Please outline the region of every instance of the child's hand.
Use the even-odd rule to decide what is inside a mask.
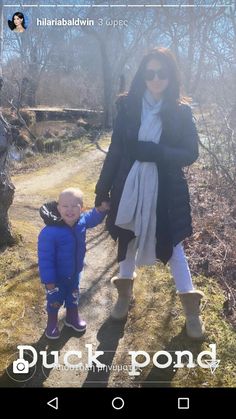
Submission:
[[[99,207],[96,207],[97,210],[101,212],[107,211],[110,210],[110,203],[106,201],[103,201]]]

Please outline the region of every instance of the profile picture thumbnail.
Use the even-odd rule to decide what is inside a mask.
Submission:
[[[27,19],[24,15],[24,14],[20,12],[15,12],[17,13],[14,13],[11,19],[8,19],[8,25],[11,30],[15,32],[21,33],[25,31],[27,28]]]

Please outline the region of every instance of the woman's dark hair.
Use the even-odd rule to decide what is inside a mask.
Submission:
[[[14,22],[14,17],[17,16],[21,19],[23,19],[22,24],[22,26],[25,30],[26,28],[25,23],[25,19],[23,13],[19,12],[17,12],[12,16],[12,20],[10,20],[12,21],[8,20],[8,24],[11,30],[13,30],[17,27],[16,26]]]
[[[169,104],[175,104],[180,101],[180,76],[176,60],[174,56],[170,50],[162,47],[158,47],[153,49],[148,53],[144,56],[138,69],[131,84],[128,96],[136,100],[141,100],[146,89],[146,85],[144,77],[144,73],[146,69],[147,65],[150,60],[157,60],[166,68],[168,75],[168,85],[163,94],[164,100]]]

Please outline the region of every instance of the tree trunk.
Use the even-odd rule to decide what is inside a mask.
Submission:
[[[3,48],[3,2],[4,1],[0,0],[0,77],[2,77],[2,72],[3,62],[2,58]]]
[[[14,193],[14,186],[11,182],[8,172],[7,162],[8,152],[10,145],[10,138],[9,131],[6,130],[7,125],[0,112],[0,247],[8,245],[12,245],[14,243],[14,239],[11,233],[11,229],[8,216],[8,211],[13,201]]]
[[[29,74],[27,90],[26,89],[27,95],[27,105],[31,107],[35,107],[36,105],[36,95],[39,83],[39,71],[37,61],[37,54],[36,50],[32,50],[30,55]]]
[[[9,221],[8,212],[9,208],[13,202],[14,192],[14,187],[6,173],[1,173],[0,176],[0,247],[14,244],[14,239],[12,235]]]
[[[103,122],[104,128],[110,128],[112,125],[112,98],[111,71],[110,64],[106,48],[106,45],[104,40],[99,38],[98,40],[99,42],[101,55],[102,65],[103,86],[104,98],[104,102],[103,106],[104,114]]]
[[[1,91],[3,83],[3,57],[2,59],[3,51],[3,2],[4,1],[0,0],[0,107],[1,105]]]

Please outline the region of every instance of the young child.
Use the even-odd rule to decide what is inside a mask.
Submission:
[[[40,214],[46,225],[39,234],[38,241],[38,253],[39,269],[41,281],[45,286],[46,290],[48,319],[45,333],[48,339],[58,339],[60,335],[58,328],[58,312],[60,307],[64,304],[66,308],[66,315],[65,324],[70,327],[79,332],[86,330],[86,325],[85,321],[80,319],[78,311],[79,282],[84,263],[84,259],[86,250],[86,229],[95,227],[102,222],[110,205],[106,202],[102,202],[100,207],[94,208],[87,212],[82,213],[83,201],[83,194],[79,189],[69,188],[60,193],[58,203],[53,202],[43,205],[40,209]]]

